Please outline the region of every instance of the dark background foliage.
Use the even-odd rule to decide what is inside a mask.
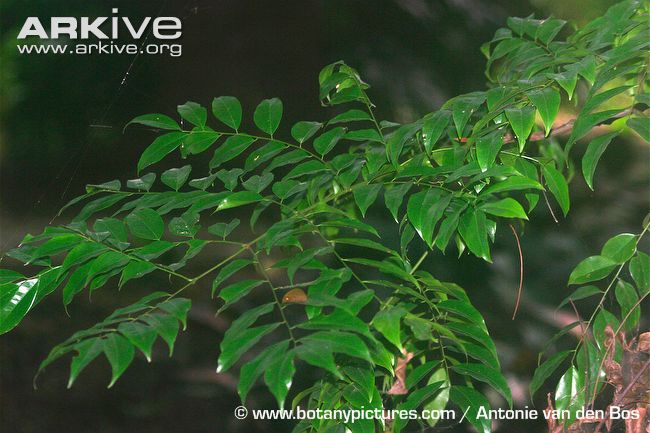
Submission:
[[[321,67],[341,58],[357,69],[373,87],[370,91],[381,119],[407,122],[439,107],[448,97],[484,87],[484,60],[478,48],[510,15],[558,16],[581,24],[605,11],[610,1],[513,0],[247,1],[188,1],[94,2],[51,0],[29,1],[5,0],[0,5],[0,124],[0,252],[11,248],[28,232],[38,232],[65,202],[82,192],[84,184],[134,176],[137,157],[152,138],[148,132],[135,130],[122,134],[122,127],[131,117],[150,112],[174,113],[176,105],[190,99],[207,105],[214,95],[238,95],[251,119],[252,108],[262,99],[278,95],[284,102],[286,120],[319,120],[325,116],[318,102],[316,77]],[[231,411],[238,405],[235,376],[215,374],[219,340],[231,316],[214,318],[215,304],[207,295],[208,287],[197,286],[188,331],[180,335],[173,359],[159,346],[151,365],[139,358],[112,390],[105,390],[110,370],[100,362],[90,366],[72,390],[65,390],[67,364],[54,364],[39,381],[39,390],[32,390],[32,379],[38,364],[52,346],[148,290],[165,288],[166,280],[147,279],[140,293],[132,294],[105,289],[94,294],[91,303],[80,297],[69,307],[69,319],[56,296],[49,297],[16,330],[0,339],[0,430],[4,432],[282,432],[290,428],[278,421],[267,424],[235,421]],[[513,325],[510,318],[518,277],[517,250],[510,231],[497,233],[493,266],[468,256],[436,255],[424,264],[435,276],[462,284],[486,318],[497,345],[518,406],[529,404],[526,385],[535,367],[537,353],[552,333],[571,320],[552,309],[566,295],[567,274],[583,257],[596,253],[605,239],[624,231],[637,232],[647,204],[648,148],[629,135],[616,141],[605,155],[596,176],[596,192],[590,192],[581,178],[572,183],[573,208],[568,218],[555,225],[546,207],[537,208],[522,239],[526,265],[525,296],[519,317]],[[88,16],[108,14],[113,6],[132,19],[159,14],[183,17],[182,57],[109,55],[75,56],[18,55],[14,37],[27,16]],[[249,407],[272,408],[275,403],[261,386],[250,397]],[[543,425],[509,423],[496,427],[496,432],[543,431]],[[570,117],[572,107],[564,107],[562,115]],[[394,227],[385,220],[386,231]],[[293,389],[300,384],[300,372]]]

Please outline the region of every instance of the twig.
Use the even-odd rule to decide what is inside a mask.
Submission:
[[[517,244],[519,256],[519,261],[520,265],[519,269],[520,273],[519,286],[518,288],[516,301],[512,317],[512,320],[515,320],[519,307],[522,293],[523,289],[524,267],[523,258],[523,254],[521,246],[519,237],[514,227],[510,223],[509,225],[514,235]]]
[[[553,211],[552,207],[544,190],[542,193],[543,196],[548,209],[553,219],[556,224],[559,224],[559,222],[556,216]]]

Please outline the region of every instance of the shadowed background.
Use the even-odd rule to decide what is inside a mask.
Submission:
[[[191,100],[207,106],[215,95],[236,95],[242,102],[249,125],[253,109],[261,99],[277,96],[283,100],[286,125],[299,120],[323,120],[328,115],[318,102],[317,74],[322,66],[341,59],[357,69],[370,85],[379,118],[407,123],[439,107],[449,96],[484,88],[484,60],[479,48],[509,16],[557,16],[581,25],[603,12],[612,1],[519,0],[239,1],[32,1],[4,0],[0,7],[0,253],[14,247],[26,233],[38,233],[64,203],[81,193],[85,184],[135,177],[135,162],[153,137],[150,132],[134,129],[122,134],[123,125],[138,114],[160,112],[174,116],[176,105]],[[214,318],[217,304],[209,299],[207,282],[192,291],[196,298],[187,330],[179,336],[173,359],[158,342],[151,365],[139,356],[112,390],[105,389],[110,373],[106,362],[91,363],[71,390],[66,389],[68,363],[57,362],[39,379],[39,390],[32,389],[32,379],[38,365],[52,346],[128,302],[132,295],[107,287],[94,293],[90,304],[82,294],[69,306],[69,319],[56,292],[43,302],[12,332],[0,338],[0,432],[157,432],[286,432],[291,428],[282,422],[236,421],[231,412],[238,403],[235,375],[215,373],[219,342],[233,315]],[[572,212],[557,225],[542,205],[534,213],[522,239],[526,265],[524,302],[516,323],[510,321],[519,274],[516,245],[509,230],[498,232],[491,266],[473,258],[435,255],[424,264],[435,276],[462,284],[486,318],[519,407],[530,403],[526,390],[540,349],[569,316],[552,310],[567,293],[565,284],[570,270],[585,256],[595,254],[606,239],[623,231],[637,232],[647,207],[648,148],[629,133],[613,143],[603,157],[595,178],[596,192],[590,192],[580,177],[571,184]],[[182,57],[125,55],[19,55],[15,47],[17,32],[27,16],[107,16],[114,7],[137,23],[145,16],[177,16],[183,19]],[[273,408],[275,403],[266,389],[258,385],[249,396],[249,408]],[[495,432],[544,432],[543,423],[513,422],[496,426]],[[138,294],[165,288],[165,279],[145,278]],[[381,215],[370,216],[389,231],[393,222]],[[308,374],[299,371],[293,389],[297,391]],[[564,107],[561,116],[570,117],[572,107]],[[444,431],[465,432],[466,428],[456,426]]]

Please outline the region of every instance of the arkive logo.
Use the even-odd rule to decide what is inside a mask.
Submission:
[[[177,17],[168,16],[158,17],[145,17],[141,20],[133,20],[126,16],[120,16],[118,8],[112,8],[112,16],[94,17],[79,17],[63,16],[51,17],[47,26],[37,17],[27,17],[17,37],[20,43],[16,46],[20,54],[75,54],[79,55],[100,54],[166,54],[176,58],[182,54],[182,46],[177,43],[168,43],[179,39],[182,35],[182,21]],[[121,39],[129,42],[120,43]]]
[[[139,23],[133,23],[129,17],[121,16],[91,18],[87,17],[51,17],[50,22],[50,33],[48,33],[38,17],[28,17],[23,26],[17,38],[24,39],[30,36],[36,36],[42,39],[56,39],[63,35],[71,39],[89,39],[91,35],[98,39],[111,39],[115,40],[126,34],[137,40],[141,39],[147,32],[150,25],[152,34],[156,39],[167,40],[179,39],[182,34],[182,21],[176,17],[146,17]],[[111,13],[115,14],[119,12],[117,8],[113,8]],[[111,25],[109,29],[100,29],[100,27],[106,27],[106,23]]]

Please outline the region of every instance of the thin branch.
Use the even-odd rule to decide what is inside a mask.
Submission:
[[[542,189],[542,194],[544,198],[546,205],[553,219],[556,224],[559,224],[559,222],[555,214],[549,201],[545,191],[543,190]]]
[[[519,258],[519,271],[520,275],[519,284],[516,301],[512,317],[512,320],[515,320],[519,307],[521,299],[523,289],[524,267],[523,257],[523,253],[519,237],[514,227],[510,223],[509,225],[515,238],[518,250]]]

